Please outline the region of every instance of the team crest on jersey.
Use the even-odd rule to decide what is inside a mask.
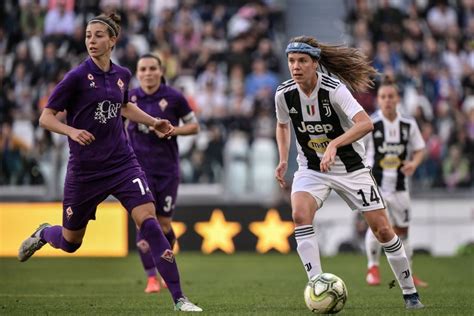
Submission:
[[[162,111],[164,111],[168,105],[168,101],[167,103],[166,98],[165,100],[164,98],[160,100],[159,103],[158,103]]]
[[[407,141],[408,139],[408,132],[407,128],[403,128],[401,129],[402,137],[403,141]]]
[[[315,114],[316,106],[314,105],[306,105],[306,108],[308,115],[313,116]]]
[[[70,219],[73,215],[74,212],[73,211],[71,207],[69,206],[66,210],[66,214],[67,220],[71,220]]]
[[[131,98],[131,102],[136,103],[137,99],[137,96],[136,95],[132,95]]]
[[[166,249],[161,256],[161,258],[162,258],[167,261],[171,263],[175,262],[174,261],[174,255],[172,251],[173,250],[167,249]]]
[[[121,91],[123,92],[124,88],[124,82],[119,78],[117,82],[117,84]]]
[[[324,115],[327,117],[330,117],[331,115],[331,110],[330,103],[328,99],[323,99],[322,102],[323,108],[324,106],[325,111]]]

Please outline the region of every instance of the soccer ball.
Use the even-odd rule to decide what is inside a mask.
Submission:
[[[342,279],[335,275],[330,273],[322,273],[311,278],[306,287],[304,293],[304,298],[307,306],[312,312],[320,314],[337,313],[343,309],[348,296],[347,290],[345,284]]]

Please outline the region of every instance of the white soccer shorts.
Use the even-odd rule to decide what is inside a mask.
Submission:
[[[384,202],[374,178],[372,176],[369,168],[364,168],[356,171],[342,174],[336,174],[324,173],[308,169],[297,170],[294,175],[292,189],[292,193],[303,191],[311,194],[317,200],[319,210],[329,195],[332,189],[345,201],[352,210],[367,211],[376,210],[385,208]]]
[[[381,191],[383,197],[387,207],[389,216],[391,221],[392,225],[400,227],[408,227],[411,218],[410,197],[408,191],[404,191],[388,192]]]

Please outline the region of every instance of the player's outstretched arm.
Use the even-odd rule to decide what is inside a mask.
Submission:
[[[41,127],[53,132],[65,135],[81,145],[88,145],[95,140],[94,135],[89,132],[85,130],[76,129],[68,125],[63,123],[56,117],[57,111],[53,110],[54,109],[45,108],[42,113],[39,119],[39,123]]]
[[[365,111],[361,111],[354,115],[353,119],[354,125],[344,133],[330,142],[321,160],[320,166],[321,172],[326,172],[330,170],[330,166],[335,162],[335,158],[338,148],[352,143],[358,140],[373,130],[373,123],[368,115]]]
[[[179,126],[175,126],[175,131],[173,136],[180,135],[194,135],[198,133],[199,133],[200,129],[199,123],[194,113],[195,112],[190,112],[190,113],[183,118],[182,117],[183,125]]]
[[[174,127],[170,123],[168,120],[161,119],[152,117],[148,114],[142,110],[134,103],[128,102],[122,107],[121,114],[126,118],[137,123],[141,123],[153,128],[163,134],[163,137],[167,137],[171,136],[174,131]]]

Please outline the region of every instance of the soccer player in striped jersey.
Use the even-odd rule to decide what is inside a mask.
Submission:
[[[408,231],[410,219],[410,199],[408,189],[408,177],[412,175],[423,159],[425,144],[415,120],[401,115],[396,109],[400,99],[396,83],[389,77],[385,77],[380,86],[377,93],[377,100],[380,110],[373,115],[374,130],[367,138],[367,162],[372,168],[372,172],[386,204],[394,231],[401,239],[404,245],[405,251],[410,262],[413,253],[408,241]],[[366,250],[368,261],[368,269],[366,280],[369,285],[380,285],[379,262],[381,248],[379,243],[372,231],[368,228],[365,239]],[[428,284],[413,275],[415,286],[426,287]]]
[[[189,135],[196,134],[199,130],[199,123],[185,98],[181,93],[165,84],[162,75],[162,64],[160,59],[152,54],[145,54],[138,60],[137,69],[137,77],[140,84],[140,88],[132,89],[129,93],[130,101],[137,104],[140,109],[152,116],[168,120],[175,128],[170,137],[163,137],[163,134],[142,124],[130,121],[127,128],[129,141],[145,174],[151,191],[155,199],[155,207],[158,220],[165,236],[173,249],[176,239],[171,223],[175,208],[178,187],[180,180],[179,157],[177,135]],[[140,257],[148,279],[145,293],[159,292],[162,285],[167,287],[162,277],[160,282],[157,277],[157,267],[155,263],[148,244],[140,230],[137,230],[137,245]],[[180,119],[183,123],[180,127]]]
[[[298,153],[297,160],[299,168],[294,175],[291,198],[292,211],[298,253],[309,278],[322,273],[317,237],[313,225],[316,212],[323,204],[332,189],[354,210],[360,211],[384,248],[389,262],[402,290],[407,309],[423,308],[412,278],[409,264],[402,242],[394,232],[387,216],[384,204],[369,168],[365,166],[365,149],[361,138],[373,129],[373,125],[368,115],[353,97],[347,88],[346,83],[352,90],[361,91],[372,85],[370,77],[376,74],[375,69],[369,65],[364,55],[356,49],[319,43],[314,37],[300,36],[291,40],[286,49],[289,70],[292,78],[279,86],[275,95],[277,121],[276,134],[280,160],[274,174],[281,187],[286,187],[285,175],[288,164],[291,131],[290,121],[295,133]],[[317,71],[320,64],[344,82]]]

